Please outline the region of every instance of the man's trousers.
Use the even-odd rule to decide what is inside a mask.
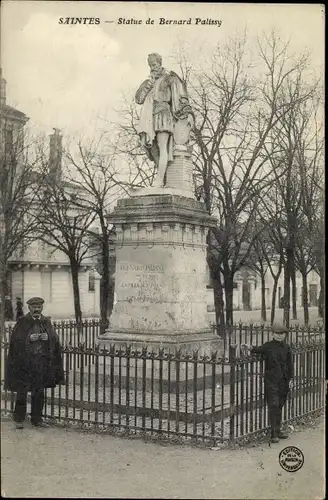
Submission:
[[[42,415],[44,403],[44,389],[35,389],[31,391],[31,423],[34,424],[39,423],[42,419]],[[27,391],[17,391],[16,398],[16,402],[13,417],[15,422],[22,422],[25,420],[27,407]]]
[[[271,428],[271,437],[278,437],[281,430],[282,412],[283,407],[286,403],[288,392],[288,384],[284,383],[276,386],[271,386],[266,388],[266,398],[268,406],[268,411],[269,421]]]

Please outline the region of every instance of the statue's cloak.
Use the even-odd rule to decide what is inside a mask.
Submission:
[[[141,111],[139,123],[137,127],[137,131],[142,140],[143,145],[144,145],[151,160],[156,161],[152,154],[152,150],[156,145],[155,140],[157,131],[165,131],[169,133],[168,150],[168,161],[173,162],[173,134],[174,122],[178,119],[180,114],[188,101],[187,93],[184,83],[176,73],[172,71],[168,71],[163,68],[161,76],[152,83],[150,77],[142,83],[136,93],[135,99],[137,103],[143,105]],[[162,116],[161,121],[158,117],[159,113],[162,109]],[[162,123],[162,128],[158,125]]]

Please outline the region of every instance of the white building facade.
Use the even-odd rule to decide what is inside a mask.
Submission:
[[[23,243],[13,254],[9,260],[7,276],[7,292],[10,296],[14,307],[16,298],[20,296],[24,305],[24,313],[27,312],[26,301],[33,296],[41,296],[45,299],[44,313],[54,319],[74,318],[74,302],[71,272],[68,258],[64,253],[41,241],[34,241],[27,245]],[[95,269],[97,259],[86,256],[79,272],[79,282],[81,306],[83,317],[99,317],[100,313],[99,281],[100,276]],[[6,82],[1,74],[1,90],[0,94],[1,100],[1,123],[3,131],[1,135],[1,154],[6,154],[6,149],[12,148],[19,136],[24,137],[24,128],[29,118],[23,113],[6,104]],[[61,144],[61,137],[56,130],[50,137],[50,160],[54,158],[61,161],[61,151],[55,148]]]
[[[252,271],[243,270],[236,274],[234,283],[233,298],[233,306],[234,310],[254,310],[261,309],[262,299],[261,279],[260,275]],[[313,270],[309,272],[307,279],[308,285],[308,295],[309,307],[314,307],[318,306],[318,302],[320,290],[320,276]],[[265,293],[266,309],[271,309],[274,281],[271,273],[268,268],[265,275]],[[296,302],[297,308],[302,308],[303,304],[302,300],[303,292],[302,277],[298,270],[296,273]],[[276,308],[280,307],[284,292],[284,274],[282,269],[277,285],[276,300]],[[209,312],[214,311],[214,307],[213,288],[209,284],[208,291],[208,308]],[[276,266],[272,265],[274,272],[278,272]],[[292,298],[292,287],[290,291]]]
[[[42,296],[45,301],[44,312],[53,319],[74,319],[74,302],[72,280],[69,262],[67,256],[60,251],[39,241],[34,241],[20,255],[16,253],[10,260],[11,280],[11,298],[21,297],[24,305],[31,296]],[[100,311],[99,281],[100,276],[95,269],[93,260],[86,258],[79,273],[79,284],[82,314],[84,318],[93,317],[99,317]],[[25,306],[24,312],[28,311]]]

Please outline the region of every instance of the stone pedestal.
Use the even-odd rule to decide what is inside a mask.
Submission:
[[[101,346],[113,343],[119,346],[129,345],[139,349],[144,346],[154,349],[161,347],[170,349],[178,348],[189,351],[199,349],[202,354],[219,349],[218,339],[212,332],[207,319],[206,280],[206,238],[208,229],[216,221],[206,213],[202,204],[191,198],[177,195],[173,189],[166,188],[149,188],[139,192],[130,198],[120,200],[111,217],[116,229],[116,260],[115,287],[116,301],[109,323],[109,329],[99,338]]]
[[[187,197],[194,198],[193,189],[193,180],[192,176],[193,172],[192,155],[192,150],[187,146],[180,145],[176,145],[174,151],[173,155],[174,161],[168,165],[166,176],[166,189],[176,189],[176,186],[179,186],[179,190],[183,191]]]
[[[193,180],[192,173],[193,175],[192,152],[189,147],[182,145],[176,145],[173,154],[174,161],[168,165],[166,173],[166,182],[165,187],[155,187],[139,188],[131,190],[130,196],[140,196],[161,195],[168,194],[190,198],[194,200]]]

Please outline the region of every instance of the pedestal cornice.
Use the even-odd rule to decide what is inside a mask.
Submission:
[[[206,212],[204,204],[192,199],[165,193],[164,195],[159,195],[141,196],[123,199],[119,201],[113,212],[108,218],[113,224],[120,223],[130,223],[135,220],[139,223],[148,222],[169,222],[187,223],[209,227],[215,227],[217,220]]]

